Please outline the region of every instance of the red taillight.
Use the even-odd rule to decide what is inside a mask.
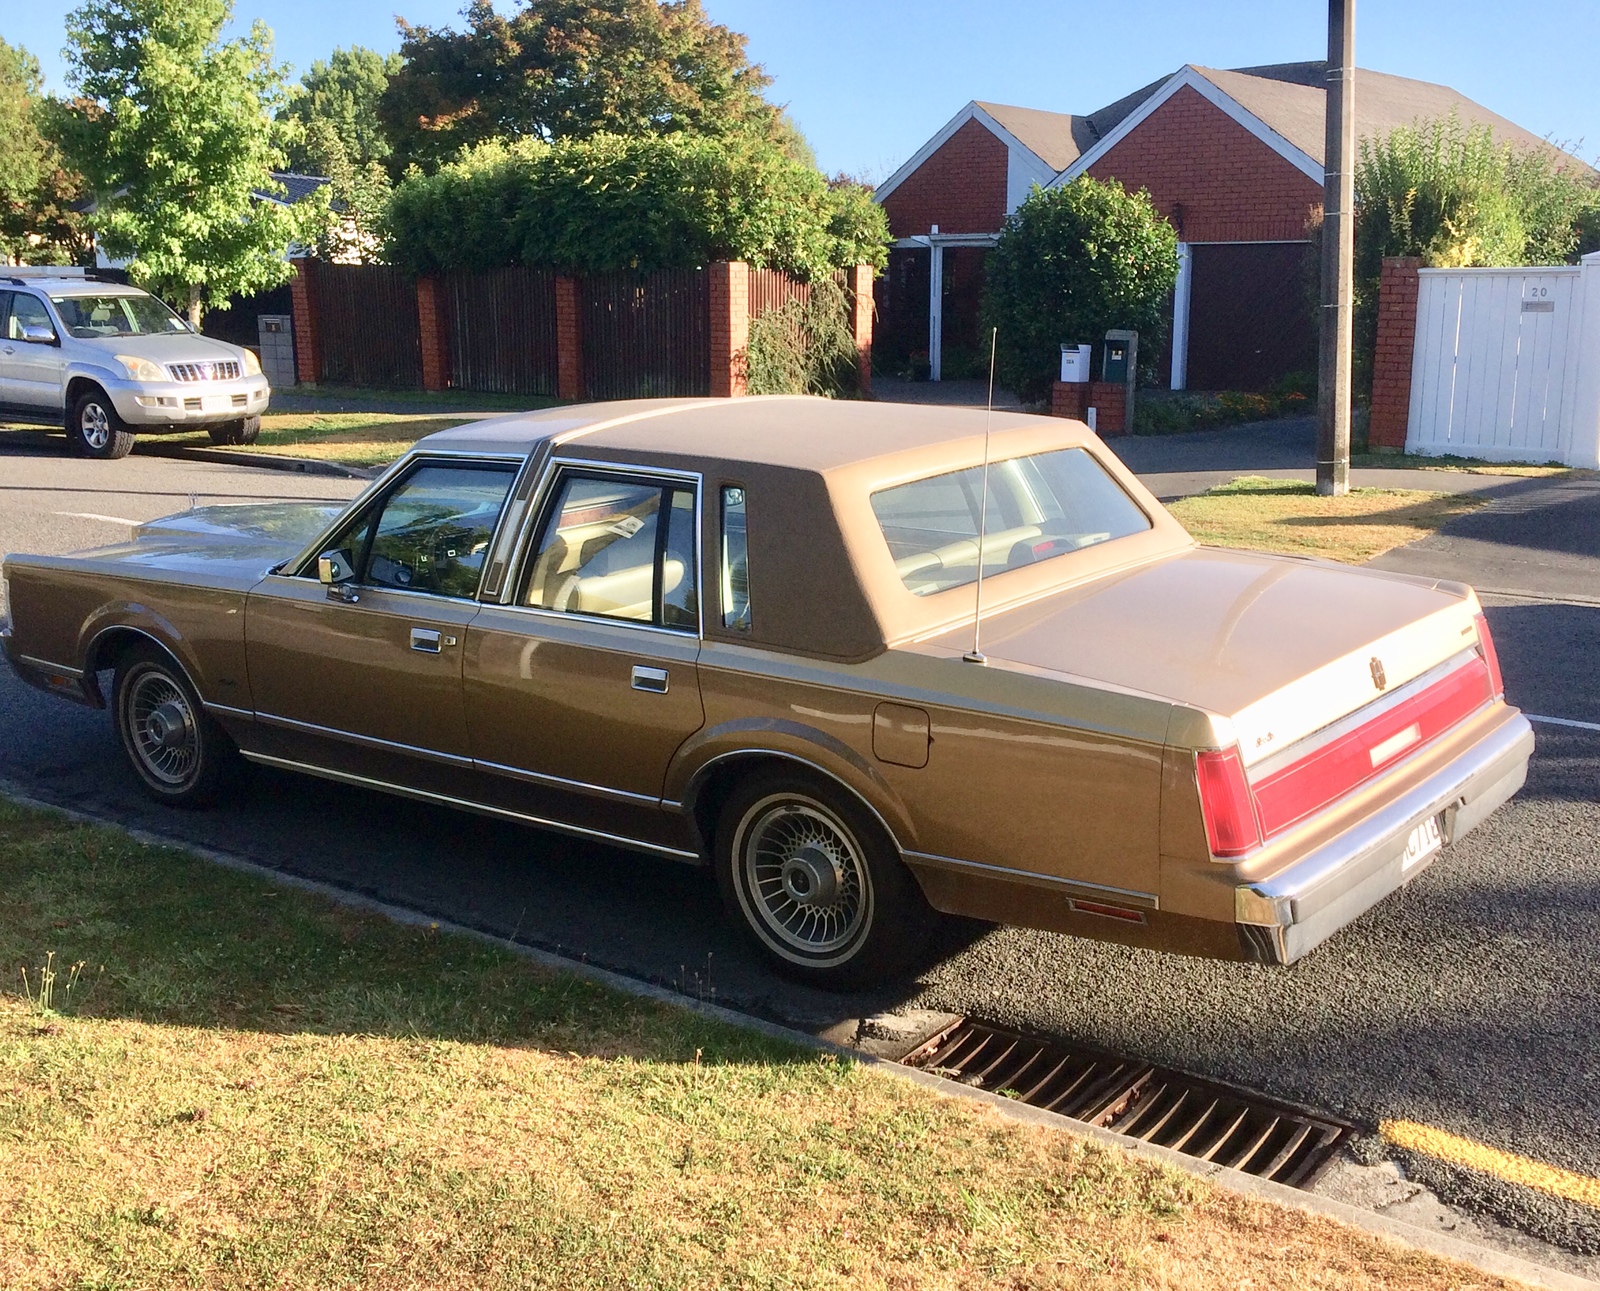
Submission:
[[[1480,612],[1475,619],[1477,629],[1479,650],[1488,669],[1493,695],[1497,698],[1504,694],[1503,680],[1496,650],[1485,615]]]
[[[1196,754],[1196,766],[1201,803],[1211,854],[1217,857],[1240,856],[1259,846],[1262,840],[1252,796],[1238,748],[1217,751],[1201,751]]]

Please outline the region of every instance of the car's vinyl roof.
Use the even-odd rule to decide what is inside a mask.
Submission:
[[[526,452],[546,440],[582,445],[583,450],[610,449],[740,461],[823,472],[913,450],[981,436],[991,416],[981,409],[836,400],[803,396],[772,396],[735,399],[638,400],[570,406],[470,423],[425,437],[417,447],[493,453]],[[1039,423],[1039,418],[1008,411],[991,414],[995,433]]]

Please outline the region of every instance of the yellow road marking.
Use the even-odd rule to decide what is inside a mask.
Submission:
[[[1397,1146],[1422,1153],[1446,1162],[1470,1168],[1512,1182],[1600,1209],[1600,1179],[1585,1176],[1529,1158],[1503,1151],[1431,1126],[1403,1120],[1388,1120],[1380,1122],[1380,1134]]]

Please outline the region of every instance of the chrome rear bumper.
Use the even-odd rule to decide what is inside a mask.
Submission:
[[[1521,712],[1517,712],[1462,755],[1366,819],[1270,878],[1235,887],[1235,911],[1242,953],[1246,959],[1275,964],[1291,964],[1425,868],[1432,857],[1403,870],[1404,853],[1413,830],[1431,817],[1438,817],[1446,845],[1467,834],[1522,787],[1534,745],[1533,729]]]

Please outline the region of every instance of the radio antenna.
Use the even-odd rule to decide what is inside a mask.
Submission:
[[[997,327],[991,329],[991,357],[984,438],[984,455],[980,503],[980,519],[977,544],[977,576],[975,590],[975,603],[973,648],[963,656],[964,661],[982,665],[987,664],[987,657],[981,652],[981,624],[983,573],[984,568],[989,482],[991,436],[997,333]]]

